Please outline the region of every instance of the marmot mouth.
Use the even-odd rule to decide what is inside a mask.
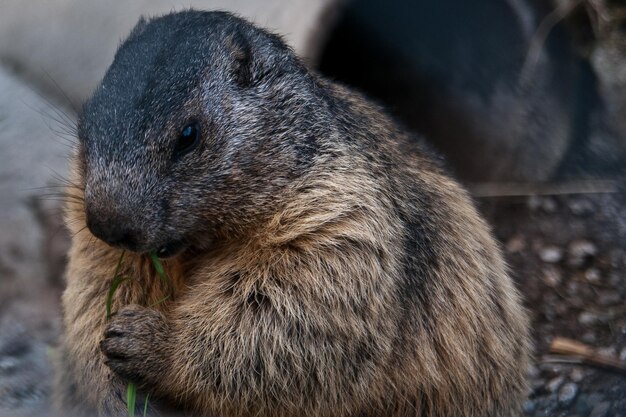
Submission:
[[[186,246],[182,241],[172,241],[174,242],[169,242],[157,249],[155,253],[160,259],[172,257],[178,254],[184,250]]]

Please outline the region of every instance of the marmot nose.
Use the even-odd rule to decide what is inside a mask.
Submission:
[[[101,220],[94,218],[91,216],[87,216],[87,225],[92,234],[98,238],[112,246],[123,247],[130,250],[134,250],[136,248],[139,241],[139,232],[128,226],[120,222],[113,220]]]

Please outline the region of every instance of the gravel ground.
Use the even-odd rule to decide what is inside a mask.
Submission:
[[[566,358],[549,355],[549,346],[554,337],[565,337],[587,344],[601,353],[626,361],[626,193],[549,197],[482,199],[478,201],[479,206],[492,223],[497,236],[503,244],[509,264],[531,315],[535,344],[535,362],[530,371],[530,393],[524,407],[526,416],[588,416],[593,417],[626,416],[626,374],[574,363],[562,363]]]

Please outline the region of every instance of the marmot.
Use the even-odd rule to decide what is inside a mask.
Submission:
[[[66,220],[74,236],[63,299],[65,332],[57,387],[59,403],[67,410],[113,416],[126,416],[126,382],[133,381],[153,406],[164,402],[194,415],[279,417],[435,416],[448,417],[511,416],[517,413],[524,395],[529,346],[527,317],[493,237],[464,190],[446,174],[437,158],[382,110],[367,99],[308,70],[280,38],[230,14],[189,10],[139,22],[116,53],[113,63],[80,115]],[[105,301],[122,249],[127,251],[119,274],[131,278],[115,292],[113,318],[105,320]],[[150,252],[162,257],[174,290],[171,298],[149,259]]]

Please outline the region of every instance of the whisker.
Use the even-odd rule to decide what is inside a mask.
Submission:
[[[47,190],[50,192],[45,193],[41,193],[37,195],[47,197],[51,196],[62,197],[72,197],[84,200],[84,198],[82,194],[78,193],[72,193],[70,190],[66,191],[62,187],[61,189],[51,190]],[[41,189],[42,192],[46,189]]]
[[[40,69],[44,72],[44,73],[54,85],[57,89],[62,95],[65,98],[66,102],[76,114],[79,112],[78,106],[72,100],[68,95],[64,89],[60,87],[60,86],[52,76],[43,68]]]
[[[67,140],[67,136],[73,137],[77,137],[78,131],[74,125],[75,121],[68,119],[64,118],[70,116],[60,116],[58,113],[52,114],[41,109],[39,109],[25,102],[23,102],[27,107],[41,116],[42,116],[44,122],[49,129],[53,132],[60,135],[62,138]],[[59,127],[54,127],[53,125],[49,124],[49,120],[55,122]],[[72,141],[73,145],[77,142]],[[53,106],[52,105],[48,103],[49,106]]]
[[[52,177],[54,180],[61,184],[63,184],[69,187],[73,187],[82,191],[84,191],[84,186],[80,184],[77,184],[73,182],[64,176],[53,169],[50,169],[54,175]]]
[[[85,226],[80,229],[76,232],[71,235],[72,240],[74,238],[80,233],[86,230],[87,228],[86,224]]]

